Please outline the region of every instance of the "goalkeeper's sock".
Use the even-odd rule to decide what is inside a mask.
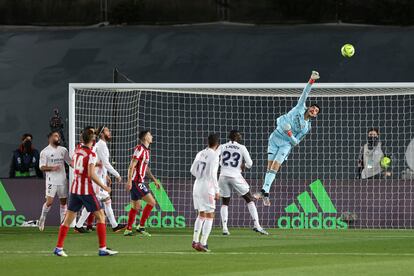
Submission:
[[[272,184],[276,176],[276,171],[272,170],[268,170],[265,176],[265,180],[262,189],[262,193],[264,190],[264,195],[266,196],[268,195]]]
[[[193,237],[193,241],[197,243],[199,242],[200,235],[203,224],[206,218],[198,216],[194,224],[194,230]]]
[[[207,241],[212,228],[213,222],[213,218],[205,218],[205,220],[202,229],[202,236],[200,242],[203,246],[207,245]]]
[[[228,223],[228,206],[226,205],[222,205],[220,211],[222,224],[223,230],[223,232],[228,232],[227,221]]]
[[[254,227],[260,229],[261,227],[259,223],[259,219],[257,209],[255,203],[252,201],[247,204],[247,205],[249,212],[252,218],[254,223]]]

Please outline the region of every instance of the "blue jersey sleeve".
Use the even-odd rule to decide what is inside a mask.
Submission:
[[[296,109],[306,109],[306,105],[305,105],[307,97],[308,97],[310,92],[311,92],[312,84],[308,83],[307,84],[303,90],[303,91],[299,99],[297,105],[293,108]]]

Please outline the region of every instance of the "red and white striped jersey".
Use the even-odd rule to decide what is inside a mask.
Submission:
[[[96,164],[96,154],[89,147],[83,146],[77,149],[76,149],[73,157],[74,167],[74,177],[71,188],[71,193],[81,195],[86,195],[95,194],[92,184],[92,181],[88,175],[89,164]]]
[[[132,158],[138,161],[137,165],[136,165],[134,173],[132,178],[134,182],[143,183],[148,166],[150,158],[150,153],[149,155],[150,150],[144,145],[140,144],[141,145],[136,146]]]

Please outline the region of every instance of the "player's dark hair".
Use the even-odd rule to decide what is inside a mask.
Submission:
[[[91,129],[95,130],[95,127],[93,126],[89,126],[91,125],[84,127],[83,131],[81,132],[85,132],[85,130],[93,130]]]
[[[209,147],[213,147],[218,145],[219,143],[219,138],[218,134],[214,133],[212,134],[210,134],[207,139],[208,145]]]
[[[87,144],[93,140],[95,132],[91,129],[85,129],[82,134],[82,139],[84,144]]]
[[[138,135],[139,140],[142,141],[146,135],[146,134],[150,132],[150,130],[146,129],[141,131],[140,131]]]
[[[29,133],[26,133],[22,135],[21,139],[22,141],[26,139],[28,137],[30,137],[33,141],[33,135]]]
[[[238,133],[239,135],[240,131],[236,130],[231,130],[229,134],[229,138],[231,141],[235,141],[237,136]]]
[[[375,127],[371,127],[373,128],[368,129],[368,133],[372,131],[374,131],[378,134],[377,135],[381,134],[379,133],[379,129]]]
[[[52,131],[48,133],[47,138],[50,138],[54,133],[58,133],[60,137],[60,133],[57,131]]]
[[[319,110],[318,114],[321,113],[321,107],[316,103],[312,103],[308,106],[311,107],[317,107]]]

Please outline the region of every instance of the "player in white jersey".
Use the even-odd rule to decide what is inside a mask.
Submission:
[[[223,235],[230,235],[227,225],[228,221],[228,208],[232,190],[233,190],[246,201],[247,206],[254,223],[254,227],[253,230],[264,235],[269,235],[260,225],[256,206],[253,200],[253,196],[250,192],[250,187],[240,172],[246,168],[248,169],[252,167],[253,163],[249,153],[247,149],[244,145],[240,144],[242,137],[240,132],[236,130],[231,130],[229,136],[229,142],[220,146],[220,155],[221,153],[220,164],[221,170],[219,180],[220,195],[222,199],[222,205],[220,210],[223,229]]]
[[[107,180],[111,180],[109,179],[108,172],[115,176],[117,182],[120,183],[122,179],[119,173],[114,169],[109,160],[110,155],[109,150],[107,144],[112,138],[110,129],[103,125],[97,129],[97,134],[100,140],[95,144],[94,149],[97,156],[97,160],[103,164],[100,166],[95,167],[96,176],[97,175],[105,185],[109,186],[112,184]],[[95,192],[97,199],[103,203],[104,210],[114,232],[118,232],[124,229],[127,226],[124,224],[118,224],[115,218],[111,203],[111,198],[109,193],[94,183]],[[76,225],[75,231],[82,233],[85,231],[82,231],[83,225],[90,213],[84,208],[80,217]]]
[[[59,145],[60,143],[60,134],[57,132],[52,132],[48,134],[48,139],[49,145],[41,151],[40,155],[39,168],[45,173],[46,179],[46,201],[43,205],[41,215],[39,221],[39,230],[43,231],[47,214],[49,211],[56,195],[60,198],[60,221],[63,222],[67,208],[68,185],[66,176],[65,165],[65,161],[68,165],[72,166],[70,158],[67,149]]]
[[[217,178],[219,163],[219,154],[217,150],[219,143],[218,135],[214,134],[208,135],[208,147],[197,154],[191,168],[191,173],[196,179],[193,188],[193,197],[194,207],[198,212],[198,216],[195,222],[192,247],[198,251],[207,252],[209,251],[207,241],[213,225],[214,213],[216,207],[215,203],[219,198],[219,191]],[[201,240],[200,237],[200,233],[202,232]]]

